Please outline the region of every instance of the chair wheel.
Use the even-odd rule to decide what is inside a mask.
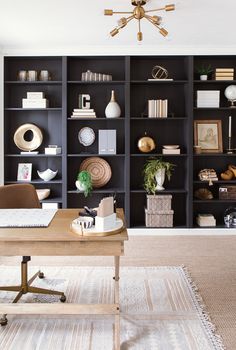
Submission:
[[[0,325],[2,326],[6,326],[8,322],[8,320],[5,316],[4,318],[1,318],[0,321]]]
[[[40,272],[38,276],[41,280],[42,279],[45,277],[43,272]]]
[[[67,296],[63,295],[60,297],[60,301],[64,303],[66,301],[66,297]]]

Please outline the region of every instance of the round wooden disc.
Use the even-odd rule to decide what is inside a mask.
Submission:
[[[92,186],[95,188],[99,188],[107,184],[111,178],[112,174],[111,168],[108,162],[102,158],[98,157],[90,157],[92,158],[87,158],[81,163],[80,167],[80,171],[84,170],[88,171],[91,175],[92,179]]]

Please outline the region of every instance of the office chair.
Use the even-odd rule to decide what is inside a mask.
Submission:
[[[15,184],[13,185],[0,186],[0,209],[6,209],[37,208],[41,208],[40,203],[38,199],[37,193],[33,185],[29,184]],[[31,286],[32,282],[38,277],[40,278],[44,278],[43,272],[39,271],[33,276],[28,281],[28,267],[27,263],[32,259],[28,256],[23,256],[21,264],[21,284],[18,286],[0,286],[0,290],[18,292],[18,293],[12,303],[17,303],[23,294],[32,293],[45,294],[56,295],[60,295],[60,302],[66,302],[66,297],[63,292],[40,288]],[[4,316],[0,320],[0,325],[4,326],[7,324],[7,320],[6,315],[2,315]]]

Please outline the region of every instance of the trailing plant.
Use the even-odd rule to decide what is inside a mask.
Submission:
[[[211,65],[209,64],[208,66],[204,66],[204,65],[197,67],[197,69],[196,70],[199,75],[207,75],[213,72],[213,69]]]
[[[92,180],[91,175],[88,171],[84,170],[80,172],[79,172],[77,177],[77,181],[79,181],[83,187],[84,189],[84,196],[87,197],[92,194],[91,193],[93,188],[92,185]]]
[[[152,158],[147,160],[144,166],[143,172],[144,180],[144,188],[147,192],[149,194],[153,194],[153,196],[156,192],[156,185],[157,185],[156,181],[155,176],[158,170],[163,169],[165,169],[165,174],[168,180],[170,181],[171,176],[175,166],[177,166],[173,164],[162,160],[162,158]]]

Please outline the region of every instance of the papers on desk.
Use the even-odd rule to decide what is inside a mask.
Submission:
[[[57,211],[56,209],[0,209],[0,227],[48,227],[53,218]]]

